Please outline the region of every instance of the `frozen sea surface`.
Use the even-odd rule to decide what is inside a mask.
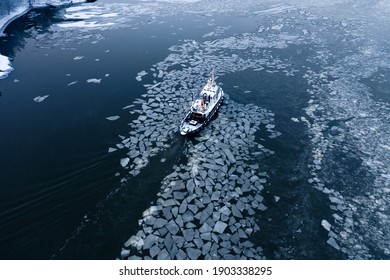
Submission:
[[[26,15],[32,26],[5,30],[11,34],[1,42],[9,51],[3,54],[13,58],[15,70],[6,81],[2,99],[9,115],[13,104],[23,103],[23,92],[32,92],[27,100],[44,101],[42,93],[50,91],[50,101],[34,107],[36,117],[48,122],[51,109],[63,114],[52,123],[40,122],[42,131],[62,131],[72,139],[88,128],[89,135],[64,148],[64,154],[70,153],[64,166],[75,170],[58,188],[46,187],[48,205],[68,193],[72,197],[48,221],[44,221],[44,231],[53,236],[54,249],[46,249],[43,258],[220,259],[389,259],[390,194],[389,101],[387,87],[390,82],[387,17],[390,7],[385,1],[357,1],[353,5],[344,0],[314,1],[249,1],[193,0],[129,1],[111,0],[66,8],[53,12],[36,11]],[[183,138],[178,135],[178,124],[190,106],[192,92],[199,91],[213,69],[227,96],[217,115],[206,128],[193,138]],[[29,85],[28,73],[23,70],[28,59],[64,66],[64,70],[44,70],[51,75],[33,76],[43,86],[24,91]],[[19,234],[1,235],[1,241],[11,240],[17,254],[5,251],[4,256],[22,257],[23,242],[17,241]],[[13,225],[6,213],[20,213],[11,205],[2,208],[0,218],[17,231],[25,221]],[[54,144],[50,133],[30,144],[42,151]],[[60,222],[65,234],[54,234],[53,223],[64,213],[72,217]],[[21,53],[13,52],[13,36],[26,44]],[[35,179],[53,177],[54,171],[40,168]],[[78,212],[66,212],[67,203],[83,205]],[[34,204],[33,197],[26,195],[33,202],[23,204],[23,214]],[[51,149],[43,154],[53,160],[58,158]],[[33,239],[32,250],[39,250],[39,239]],[[104,181],[95,188],[85,187],[97,183],[97,176]],[[29,48],[36,50],[33,58],[29,58]],[[10,198],[18,196],[9,191],[4,191]],[[22,134],[24,126],[11,133]],[[43,19],[44,24],[38,25],[33,20]],[[88,203],[75,199],[81,195]],[[34,208],[35,217],[42,215]],[[64,114],[74,107],[71,115]],[[83,165],[76,163],[81,157]]]

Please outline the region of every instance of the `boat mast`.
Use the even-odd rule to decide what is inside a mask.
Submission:
[[[212,85],[216,84],[215,83],[215,72],[214,74],[215,70],[214,68],[211,73],[211,79],[210,80]]]

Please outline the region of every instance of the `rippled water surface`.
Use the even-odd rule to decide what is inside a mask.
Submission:
[[[390,194],[389,79],[390,75],[388,17],[390,7],[386,1],[288,1],[255,1],[181,0],[151,1],[100,0],[94,3],[66,7],[35,9],[10,24],[0,42],[0,53],[11,58],[13,70],[6,79],[0,80],[0,176],[0,258],[5,259],[114,259],[389,259]],[[211,123],[195,137],[183,138],[178,134],[178,126],[190,104],[192,92],[200,91],[213,68],[226,95],[223,105]]]

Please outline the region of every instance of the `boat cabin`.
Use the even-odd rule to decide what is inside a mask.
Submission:
[[[194,113],[206,114],[207,113],[214,107],[215,103],[217,103],[222,93],[222,89],[218,86],[216,84],[213,78],[208,81],[208,82],[205,87],[204,87],[196,100],[192,102],[191,111]]]

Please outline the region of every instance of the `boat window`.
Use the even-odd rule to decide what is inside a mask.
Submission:
[[[193,112],[191,116],[191,119],[198,120],[196,121],[200,121],[204,120],[204,115],[196,113]]]

